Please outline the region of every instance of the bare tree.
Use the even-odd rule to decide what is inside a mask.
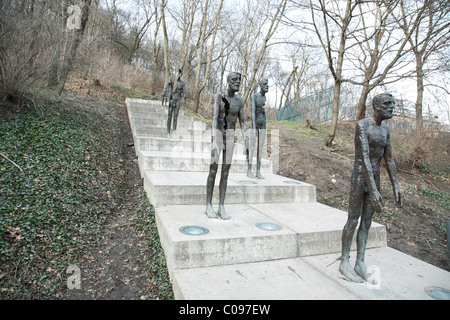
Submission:
[[[267,14],[267,19],[271,22],[264,37],[262,43],[256,56],[250,76],[247,82],[247,86],[244,88],[243,99],[245,103],[247,101],[252,91],[252,87],[256,82],[256,75],[260,67],[265,55],[267,51],[267,47],[269,46],[269,42],[272,37],[276,31],[281,20],[284,14],[286,8],[287,0],[284,0],[279,2],[274,14],[270,17]]]
[[[403,36],[397,39],[393,36],[396,32],[396,26],[390,22],[390,18],[393,11],[397,5],[397,1],[391,1],[377,0],[372,3],[368,3],[366,7],[366,11],[363,10],[363,3],[359,4],[360,13],[359,17],[362,24],[360,40],[357,40],[360,56],[352,59],[355,70],[361,69],[362,74],[362,81],[355,81],[351,79],[345,80],[353,84],[362,86],[361,93],[357,107],[356,121],[365,118],[366,106],[366,101],[369,93],[375,88],[384,83],[388,75],[393,69],[401,58],[409,51],[404,49],[410,39],[412,33],[417,27],[417,21],[413,21]],[[369,26],[367,21],[369,19],[375,22],[372,26]],[[396,77],[391,81],[397,81],[403,77]],[[356,40],[359,34],[354,33]],[[381,64],[384,60],[384,69]],[[399,69],[406,66],[402,64]],[[380,66],[383,68],[379,73]],[[375,11],[375,15],[371,14]]]
[[[156,95],[156,84],[158,73],[158,65],[157,61],[158,55],[160,51],[160,45],[158,41],[157,43],[157,40],[162,19],[162,15],[159,10],[158,5],[158,0],[153,0],[153,5],[155,12],[154,11],[155,20],[155,24],[152,39],[152,51],[151,49],[152,55],[151,54],[153,67],[152,72],[152,95]]]
[[[155,8],[151,5],[151,1],[145,0],[139,0],[135,9],[138,12],[131,13],[127,12],[123,20],[128,25],[126,29],[129,30],[125,36],[119,33],[115,33],[113,40],[126,51],[126,61],[131,64],[136,54],[142,47],[143,41],[156,13]]]
[[[432,71],[433,68],[426,70],[425,66],[432,56],[437,54],[442,50],[447,48],[450,37],[450,22],[448,17],[450,8],[447,1],[433,0],[414,1],[400,0],[401,10],[401,16],[396,18],[399,25],[406,35],[411,32],[410,26],[412,25],[412,21],[417,24],[417,28],[412,30],[413,34],[408,40],[415,57],[416,65],[417,89],[416,112],[416,129],[419,130],[423,129],[423,121],[422,110],[424,90],[424,80],[427,72]]]
[[[205,5],[203,9],[203,16],[201,26],[202,26],[200,40],[198,50],[196,75],[194,85],[194,104],[193,111],[196,112],[198,111],[200,100],[200,95],[206,85],[213,57],[216,36],[220,21],[220,16],[223,4],[223,0],[220,0],[219,7],[216,14],[215,19],[215,23],[214,28],[212,32],[212,38],[207,59],[206,68],[203,78],[203,81],[200,85],[200,76],[202,67],[203,53],[203,49],[206,36],[207,22],[207,15],[209,3],[209,0],[206,0]]]
[[[14,101],[19,101],[21,96],[26,93],[29,85],[47,73],[49,65],[46,59],[50,56],[51,46],[51,38],[48,31],[51,15],[49,11],[48,3],[42,3],[38,6],[31,2],[27,1],[23,1],[19,7],[15,1],[5,1],[0,2],[0,100],[7,99]]]
[[[81,5],[81,18],[79,28],[73,29],[73,39],[70,45],[70,50],[67,55],[65,55],[61,71],[61,73],[56,90],[56,91],[59,96],[63,92],[66,81],[70,70],[72,66],[75,55],[78,47],[82,39],[87,23],[89,16],[92,0],[82,0]]]
[[[164,87],[166,87],[169,80],[169,65],[168,61],[169,55],[169,43],[166,23],[165,12],[167,4],[167,0],[161,0],[160,4],[161,16],[161,20],[164,38],[164,44],[163,48],[164,54],[164,66],[165,76]]]
[[[327,63],[334,80],[334,86],[332,110],[332,117],[330,129],[324,142],[327,147],[331,147],[332,143],[335,138],[339,113],[341,85],[343,81],[343,67],[345,51],[348,50],[347,41],[351,35],[350,24],[355,15],[355,8],[359,5],[357,1],[353,2],[349,0],[346,1],[345,9],[341,11],[337,2],[320,0],[317,6],[310,0],[310,5],[313,27],[326,57]],[[321,17],[324,30],[320,30],[319,22],[316,20]],[[334,39],[338,39],[338,44],[337,48],[332,48]],[[334,30],[337,30],[337,34],[333,34],[332,25],[334,24]]]
[[[181,39],[181,53],[179,57],[179,65],[178,69],[181,69],[185,75],[189,75],[188,71],[189,63],[188,58],[190,55],[191,44],[191,40],[193,29],[196,19],[196,15],[199,6],[201,2],[200,0],[184,0],[177,7],[181,9],[181,12],[177,12],[176,10],[169,11],[182,34]]]

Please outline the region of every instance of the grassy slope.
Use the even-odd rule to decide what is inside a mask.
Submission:
[[[38,98],[38,108],[30,108],[18,114],[10,114],[0,121],[0,173],[0,299],[57,299],[66,287],[67,269],[70,264],[76,264],[89,247],[102,241],[104,226],[114,211],[123,194],[120,170],[123,154],[122,146],[118,140],[118,130],[123,126],[112,108],[107,114],[102,114],[83,104],[64,101],[47,93],[41,93]],[[144,195],[138,211],[137,229],[144,234],[150,243],[160,245],[155,234],[149,231],[148,225],[153,223],[153,209]],[[163,262],[156,266],[149,266],[156,275],[157,281],[161,283],[161,298],[165,298],[171,292]],[[131,95],[130,90],[110,89],[102,92],[105,98],[114,101],[121,101],[125,95]]]

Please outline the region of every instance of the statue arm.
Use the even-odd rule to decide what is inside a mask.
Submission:
[[[238,115],[241,128],[245,144],[246,152],[248,156],[249,150],[249,139],[247,127],[245,120],[245,114],[244,107],[244,103],[242,102],[241,106],[240,106]]]
[[[369,194],[374,206],[376,212],[381,212],[383,204],[383,199],[377,188],[376,183],[374,178],[372,166],[370,160],[370,151],[364,124],[362,122],[358,122],[356,126],[356,135],[361,152],[363,172],[367,186],[369,190]]]
[[[256,99],[255,95],[256,94],[252,95],[251,103],[252,119],[252,128],[257,135],[256,128]]]
[[[401,191],[397,176],[397,172],[395,163],[392,157],[392,150],[390,138],[390,131],[388,127],[387,128],[387,143],[384,152],[384,157],[386,164],[387,170],[393,189],[393,191],[397,207],[402,207],[402,200]]]
[[[222,146],[218,146],[218,141],[217,137],[218,131],[218,120],[220,108],[220,104],[222,103],[221,94],[217,94],[216,96],[214,105],[213,110],[212,129],[212,137],[213,149],[216,144],[218,148],[222,148]]]

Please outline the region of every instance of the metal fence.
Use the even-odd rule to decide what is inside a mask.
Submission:
[[[277,110],[270,110],[267,115],[269,120],[275,120],[282,121],[284,120],[305,123],[307,119],[312,123],[318,123],[331,120],[332,114],[333,87],[331,87],[321,91],[302,98],[296,101],[292,102]]]

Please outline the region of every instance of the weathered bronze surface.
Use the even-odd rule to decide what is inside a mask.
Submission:
[[[167,138],[170,139],[172,133],[175,132],[177,128],[177,122],[180,105],[182,95],[184,95],[184,100],[186,101],[185,83],[181,78],[182,74],[182,70],[180,68],[179,72],[176,88],[170,92],[169,106],[168,108],[167,131]],[[170,128],[172,123],[172,132],[171,132]],[[172,116],[173,118],[173,125],[172,122]]]
[[[216,95],[213,112],[212,129],[211,159],[207,181],[207,186],[206,213],[209,218],[217,218],[228,219],[231,217],[225,212],[224,204],[226,193],[228,177],[231,165],[234,147],[235,130],[236,122],[238,119],[244,136],[247,153],[248,156],[249,141],[248,140],[247,127],[245,123],[244,102],[242,98],[235,93],[239,91],[241,80],[241,74],[236,72],[231,72],[227,77],[228,88],[226,93]],[[219,208],[217,214],[212,207],[212,200],[214,185],[221,153],[223,153],[223,158],[219,188]]]
[[[266,101],[266,97],[265,95],[268,91],[268,80],[263,78],[260,82],[260,92],[254,94],[251,99],[252,103],[252,130],[250,130],[250,148],[248,166],[247,176],[251,178],[255,178],[255,176],[252,171],[252,161],[255,149],[257,150],[257,161],[256,178],[263,179],[264,179],[260,171],[261,167],[261,161],[262,151],[264,146],[266,134],[266,117],[264,108]],[[255,146],[257,140],[257,149]]]
[[[369,230],[374,212],[381,212],[383,205],[383,199],[380,193],[380,180],[381,160],[385,158],[387,170],[393,189],[395,200],[398,207],[402,207],[402,198],[395,165],[392,155],[389,127],[382,121],[393,117],[393,112],[395,104],[392,94],[383,93],[374,97],[372,102],[374,111],[373,116],[357,122],[355,133],[355,154],[354,167],[352,175],[347,223],[344,227],[342,237],[342,250],[341,261],[339,269],[342,274],[350,280],[356,282],[362,282],[370,279],[364,261],[365,252]],[[357,253],[355,266],[353,269],[349,262],[349,256],[352,239],[360,217],[361,219],[357,234]]]

